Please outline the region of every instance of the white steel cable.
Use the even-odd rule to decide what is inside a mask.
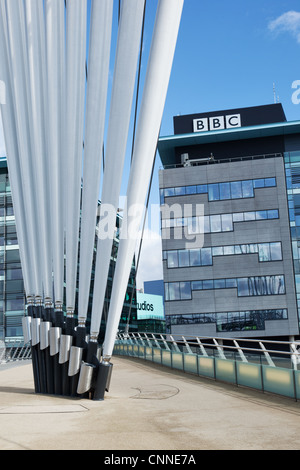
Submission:
[[[65,205],[63,196],[64,164],[65,155],[64,144],[65,108],[64,104],[65,68],[65,10],[64,3],[53,0],[46,0],[45,6],[46,28],[47,66],[48,116],[48,144],[49,166],[51,203],[50,204],[50,224],[51,228],[53,279],[55,304],[57,308],[62,307],[63,303],[64,275],[64,226],[63,222],[65,213],[64,209]]]
[[[39,224],[40,244],[40,271],[42,275],[44,296],[45,302],[52,302],[52,296],[53,292],[52,283],[52,271],[49,216],[50,201],[49,194],[48,167],[47,139],[46,132],[48,127],[46,117],[47,102],[46,99],[46,62],[45,31],[43,17],[43,7],[42,3],[35,0],[26,0],[25,4],[26,20],[28,62],[29,66],[29,82],[30,94],[29,99],[31,104],[32,148],[31,159],[36,182],[37,215]]]
[[[123,226],[121,230],[120,241],[109,310],[103,349],[103,361],[110,361],[114,345],[127,286],[130,271],[135,249],[137,236],[143,213],[137,209],[144,205],[151,173],[161,122],[168,86],[183,6],[183,0],[160,0],[158,6],[146,76],[137,129],[131,169],[128,183],[127,198],[128,209],[124,216]],[[123,233],[130,225],[132,233]]]
[[[25,59],[27,57],[24,12],[23,3],[16,0],[10,0],[6,5],[8,31],[9,53],[11,65],[11,69],[12,89],[14,97],[15,116],[21,173],[26,220],[26,224],[28,229],[28,240],[31,246],[30,252],[31,256],[30,263],[33,271],[34,281],[35,296],[42,299],[43,295],[40,268],[40,249],[38,233],[38,221],[36,203],[36,189],[31,157],[32,150],[31,143],[30,114],[31,116],[30,104],[28,100],[29,91],[28,86],[28,65]]]
[[[18,241],[25,292],[27,297],[33,297],[35,293],[32,271],[30,268],[30,245],[28,239],[24,203],[24,199],[22,187],[17,141],[11,84],[10,68],[7,47],[7,38],[6,17],[4,0],[0,0],[0,78],[5,84],[6,94],[5,99],[5,103],[1,105],[1,111],[6,150],[7,154],[7,162],[12,195]]]
[[[83,181],[82,188],[82,204],[80,250],[79,279],[78,314],[79,323],[85,323],[87,315],[95,240],[95,231],[101,176],[101,166],[106,108],[109,68],[112,22],[113,4],[112,0],[93,0],[91,14],[90,37],[88,65],[88,72],[86,107],[86,115],[84,149]]]
[[[100,211],[100,220],[98,233],[92,311],[91,324],[91,336],[98,337],[104,303],[106,286],[106,280],[108,276],[119,198],[121,186],[128,134],[133,98],[144,11],[144,0],[126,0],[121,7],[115,64],[109,117],[105,158],[105,166]],[[104,233],[101,229],[101,218],[105,218],[105,226],[108,218],[108,233]]]
[[[66,302],[67,312],[73,315],[75,308],[76,284],[77,275],[80,208],[82,165],[84,114],[85,74],[86,40],[87,14],[87,4],[86,0],[68,0],[66,20],[67,24],[66,45],[66,143],[65,149],[67,161],[67,171],[65,185],[66,211]]]

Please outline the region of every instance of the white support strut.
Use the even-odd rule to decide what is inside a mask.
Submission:
[[[183,0],[160,0],[157,12],[142,99],[131,168],[128,185],[127,197],[128,211],[124,218],[124,224],[121,230],[120,242],[109,311],[103,350],[103,361],[110,361],[114,345],[131,267],[135,249],[137,235],[143,214],[135,212],[136,207],[144,204],[148,188],[145,182],[149,182],[153,163],[169,81],[177,39],[183,5]],[[124,236],[123,228],[131,226],[133,230],[130,236]]]

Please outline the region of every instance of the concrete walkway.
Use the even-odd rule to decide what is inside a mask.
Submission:
[[[75,399],[34,394],[31,363],[21,364],[17,367],[0,366],[0,450],[7,450],[134,450],[272,450],[300,450],[300,403],[290,399],[200,378],[135,359],[115,357],[110,390],[103,401],[97,402],[85,399]]]

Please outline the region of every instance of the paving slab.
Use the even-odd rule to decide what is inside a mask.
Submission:
[[[291,399],[198,377],[133,358],[113,357],[113,369],[110,388],[103,401],[35,394],[31,363],[20,363],[15,367],[0,366],[0,450],[114,450],[122,451],[154,450],[171,451],[196,450],[300,450],[300,403]]]

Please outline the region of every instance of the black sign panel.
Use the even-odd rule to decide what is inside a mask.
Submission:
[[[203,132],[215,130],[229,129],[240,127],[244,127],[281,122],[286,122],[286,117],[283,109],[281,103],[245,108],[241,108],[188,115],[180,116],[176,116],[173,118],[175,135],[198,132]]]

